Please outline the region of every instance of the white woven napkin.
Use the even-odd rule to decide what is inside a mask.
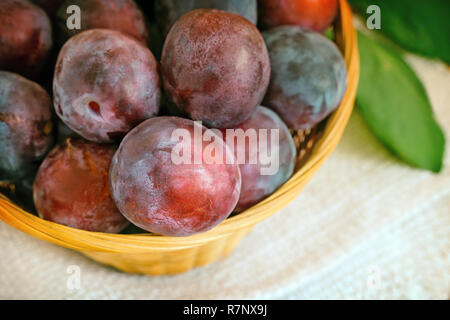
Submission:
[[[383,148],[366,128],[359,114],[354,113],[340,145],[296,200],[280,212],[258,225],[227,260],[177,276],[150,277],[125,274],[96,263],[77,253],[28,236],[1,222],[0,227],[0,298],[49,299],[123,299],[292,298],[326,298],[423,299],[448,298],[450,286],[450,159],[448,147],[444,170],[438,175],[411,168],[396,160]],[[450,141],[450,73],[447,67],[437,62],[409,57],[425,84],[438,118],[446,133],[447,141]],[[73,268],[80,271],[81,279],[79,288],[71,282]]]

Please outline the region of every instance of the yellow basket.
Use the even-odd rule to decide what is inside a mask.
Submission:
[[[340,0],[340,12],[337,23],[336,32],[337,44],[343,53],[348,70],[348,86],[344,97],[339,107],[327,121],[320,138],[313,146],[309,156],[304,163],[287,182],[268,198],[242,213],[228,219],[208,232],[187,237],[169,237],[146,234],[131,235],[99,233],[85,231],[46,221],[22,210],[5,197],[0,194],[0,218],[15,228],[28,234],[64,247],[76,250],[97,261],[109,265],[126,272],[153,275],[174,274],[187,271],[193,268],[211,263],[230,254],[242,238],[259,222],[275,213],[296,197],[308,181],[338,144],[352,111],[359,77],[359,58],[356,35],[352,20],[352,12],[345,0]]]

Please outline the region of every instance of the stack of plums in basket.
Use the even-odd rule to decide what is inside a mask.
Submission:
[[[41,218],[64,225],[89,231],[117,233],[131,225],[156,234],[170,236],[186,236],[209,230],[234,213],[240,213],[271,195],[292,176],[296,162],[297,152],[291,133],[312,128],[322,121],[339,105],[346,88],[346,67],[340,52],[333,42],[320,33],[331,26],[337,12],[337,0],[234,1],[202,0],[156,0],[149,16],[133,0],[56,0],[52,1],[2,0],[0,4],[0,179],[0,190],[19,202],[32,193],[36,210]],[[159,28],[164,41],[160,62],[148,48],[152,35],[147,29],[149,25]],[[69,30],[65,19],[76,19],[76,11],[66,10],[73,5],[81,8],[81,30]],[[46,76],[50,73],[54,76],[50,94],[44,89]]]

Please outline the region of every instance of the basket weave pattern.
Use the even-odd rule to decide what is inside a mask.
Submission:
[[[14,227],[30,235],[64,247],[76,250],[97,261],[109,265],[126,272],[152,275],[173,274],[187,271],[193,268],[211,263],[229,255],[244,236],[251,231],[254,225],[278,211],[298,195],[302,189],[337,145],[352,112],[359,75],[359,57],[357,47],[356,33],[352,21],[352,13],[346,1],[340,0],[340,11],[336,27],[336,41],[344,56],[348,71],[348,86],[340,106],[327,121],[319,136],[318,131],[293,133],[299,149],[296,170],[293,176],[271,196],[244,212],[228,219],[210,231],[192,236],[182,238],[159,236],[148,234],[131,235],[98,233],[75,229],[44,220],[24,211],[0,194],[0,219]]]

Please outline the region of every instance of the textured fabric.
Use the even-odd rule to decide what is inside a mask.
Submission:
[[[15,230],[4,223],[0,223],[0,298],[108,299],[113,298],[127,299],[264,298],[346,298],[398,299],[448,298],[450,286],[450,158],[447,150],[444,170],[438,175],[408,167],[394,158],[383,148],[366,128],[359,114],[354,113],[339,146],[296,200],[280,212],[258,225],[227,260],[177,276],[151,277],[124,274],[96,263],[75,252],[33,238]],[[438,118],[446,133],[447,141],[450,141],[450,73],[447,67],[439,63],[411,57],[411,61],[425,84]],[[70,266],[78,266],[81,273],[80,289],[74,289],[70,284]]]

